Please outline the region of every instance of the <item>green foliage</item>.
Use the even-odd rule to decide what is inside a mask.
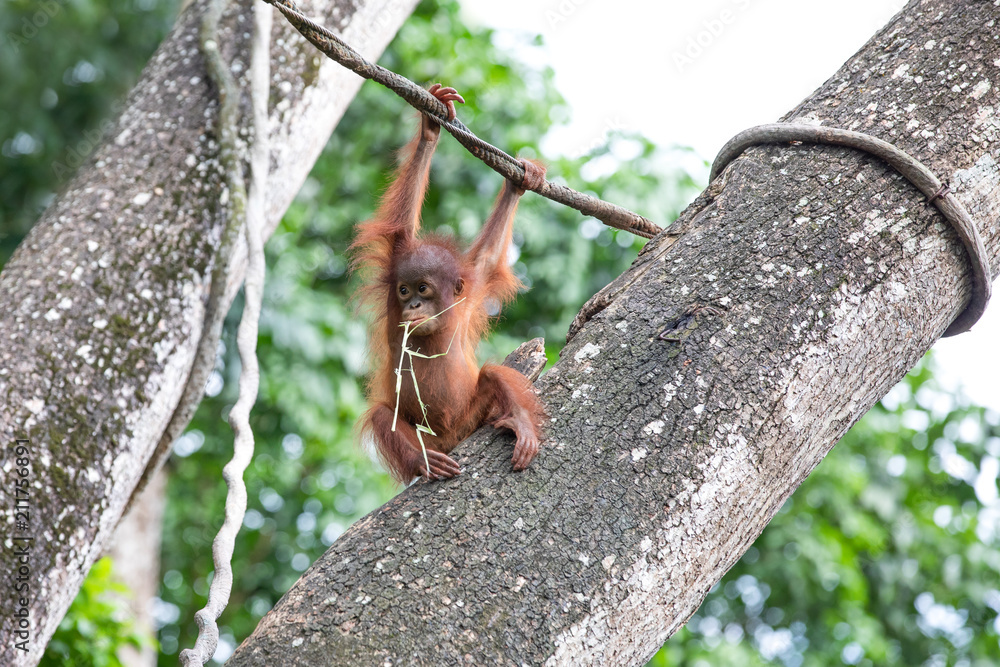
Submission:
[[[0,266],[8,257],[54,194],[99,144],[119,110],[119,100],[134,86],[140,69],[169,28],[177,12],[178,0],[5,0],[0,6],[0,69],[3,73],[3,84],[0,88],[0,205]]]
[[[257,454],[248,472],[249,512],[235,549],[233,602],[220,620],[224,641],[231,645],[249,635],[259,619],[347,525],[387,500],[397,490],[358,448],[353,427],[364,408],[365,330],[352,302],[346,255],[354,224],[370,215],[394,165],[396,153],[417,132],[417,113],[386,89],[368,81],[350,107],[267,247],[268,270],[258,349],[262,372],[259,400],[251,419],[257,440]],[[567,114],[550,70],[538,70],[496,45],[491,30],[471,31],[460,22],[455,2],[423,2],[380,60],[383,65],[425,85],[439,80],[460,90],[468,102],[459,108],[460,117],[485,139],[515,154],[538,155],[537,143],[556,118]],[[224,496],[221,469],[231,454],[231,434],[222,417],[234,401],[238,364],[233,336],[239,304],[228,320],[214,388],[224,387],[219,395],[206,397],[172,461],[165,534],[184,538],[164,541],[162,598],[170,612],[161,621],[162,664],[173,664],[177,650],[192,644],[196,632],[192,615],[203,603],[211,568],[210,545],[221,519]],[[626,233],[615,233],[547,200],[526,195],[515,227],[520,259],[514,267],[529,288],[506,313],[482,355],[499,359],[529,336],[545,335],[557,351],[567,326],[585,299],[628,266],[642,244]],[[663,152],[638,137],[617,137],[582,158],[553,160],[549,173],[567,177],[573,186],[609,196],[667,223],[697,190],[692,179],[662,176]],[[477,233],[503,181],[446,135],[435,157],[424,213],[425,227],[447,229],[467,241]],[[512,50],[526,58],[537,46],[527,39]],[[633,159],[624,169],[616,155],[625,152]]]
[[[849,664],[886,666],[939,665],[995,666],[1000,658],[1000,575],[1000,517],[996,481],[1000,451],[1000,414],[968,405],[936,388],[928,363],[922,363],[862,419],[840,442],[780,510],[759,539],[711,592],[685,629],[667,643],[650,665],[778,664],[813,667]]]
[[[118,651],[127,646],[141,648],[154,642],[152,638],[141,632],[134,625],[125,598],[129,593],[128,588],[112,579],[112,560],[105,556],[94,564],[72,604],[49,643],[40,663],[40,667],[118,667],[122,664],[117,655]]]

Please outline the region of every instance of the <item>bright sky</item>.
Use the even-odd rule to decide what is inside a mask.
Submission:
[[[903,0],[704,0],[700,2],[621,0],[462,0],[464,16],[469,23],[542,34],[546,44],[544,55],[556,73],[556,83],[574,111],[572,126],[548,138],[544,153],[580,154],[599,141],[609,129],[636,131],[662,145],[690,145],[709,162],[725,142],[738,131],[757,124],[774,121],[817,88],[907,3]],[[1000,296],[970,333],[941,341],[934,347],[941,371],[937,378],[950,388],[960,385],[975,402],[1000,410],[1000,392],[995,388],[1000,366]]]

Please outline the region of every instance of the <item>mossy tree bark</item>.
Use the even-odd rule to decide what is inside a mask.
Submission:
[[[206,2],[199,0],[189,6],[151,60],[107,139],[42,217],[0,274],[0,436],[8,495],[2,509],[4,542],[0,570],[23,577],[24,591],[11,582],[0,593],[5,619],[0,636],[0,665],[35,664],[94,560],[100,555],[168,423],[198,402],[203,386],[181,401],[205,324],[210,281],[229,204],[219,171],[217,132],[218,93],[207,81],[197,33]],[[268,235],[273,231],[362,80],[321,56],[282,19],[274,21],[272,45],[271,175],[267,194]],[[374,60],[415,5],[417,0],[312,0],[308,9]],[[245,93],[254,0],[233,0],[226,10],[218,43]],[[243,278],[246,246],[235,247],[222,306],[226,310]],[[15,518],[14,480],[26,479],[28,519]],[[26,440],[25,465],[15,464],[16,439]]]
[[[511,437],[485,429],[456,451],[465,473],[450,482],[416,485],[351,527],[282,599],[232,657],[230,665],[392,664],[605,665],[641,664],[695,612],[706,593],[753,541],[789,495],[845,432],[916,363],[963,307],[970,293],[970,273],[964,249],[938,212],[904,179],[876,159],[845,148],[800,145],[751,148],[690,206],[672,228],[651,242],[630,270],[604,291],[605,307],[569,342],[559,363],[537,383],[550,412],[546,445],[527,472],[511,473]],[[995,275],[1000,251],[1000,97],[1000,45],[997,3],[972,0],[914,0],[837,73],[785,119],[859,130],[892,142],[930,166],[953,190],[980,226]]]

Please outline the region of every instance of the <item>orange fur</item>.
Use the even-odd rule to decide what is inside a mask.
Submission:
[[[419,238],[420,212],[437,137],[436,124],[423,117],[421,130],[405,149],[403,158],[372,219],[360,224],[351,248],[351,267],[364,280],[357,297],[371,320],[370,337],[371,375],[368,384],[369,409],[362,419],[362,429],[374,438],[378,454],[394,478],[404,483],[419,473],[434,480],[458,474],[458,465],[446,454],[484,422],[512,429],[518,434],[514,457],[515,469],[523,469],[537,451],[542,409],[528,381],[514,370],[493,366],[479,370],[474,353],[491,325],[485,302],[491,298],[505,304],[513,299],[522,285],[507,265],[506,256],[511,239],[513,217],[522,191],[511,182],[506,182],[481,233],[464,253],[450,238],[432,234]],[[404,371],[403,390],[396,396],[396,373],[401,353],[403,308],[397,283],[400,266],[406,262],[417,263],[429,284],[444,285],[433,304],[440,310],[457,303],[438,317],[442,328],[428,335],[414,336],[410,342],[424,354],[439,354],[451,347],[449,354],[435,359],[413,358],[413,372],[435,436],[422,435],[432,460],[428,471],[414,428],[424,419],[408,371]],[[417,256],[435,258],[433,267],[418,263]],[[400,409],[393,430],[397,401]],[[456,275],[455,294],[450,294]]]

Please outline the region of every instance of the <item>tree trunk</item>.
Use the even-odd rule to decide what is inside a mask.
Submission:
[[[94,560],[100,555],[182,396],[204,325],[209,282],[229,202],[219,172],[216,130],[217,92],[207,81],[197,33],[205,2],[190,5],[152,59],[107,140],[32,230],[0,274],[0,434],[8,499],[3,508],[5,530],[0,570],[16,574],[0,595],[6,618],[0,636],[0,665],[35,664]],[[271,174],[267,194],[268,235],[273,231],[362,80],[316,53],[284,20],[276,20],[272,42]],[[377,58],[417,0],[312,0],[309,11],[342,34],[371,59]],[[252,9],[258,0],[240,0],[229,7],[222,22],[219,47],[246,91]],[[223,304],[227,308],[242,279],[246,246],[236,248]],[[13,484],[27,480],[16,499]]]
[[[160,552],[162,532],[162,519],[166,500],[167,474],[165,469],[161,468],[119,523],[108,548],[108,554],[113,560],[113,576],[128,588],[128,593],[122,596],[139,630],[151,637],[155,637],[156,630],[152,614],[154,597],[158,594],[160,581]],[[156,667],[158,652],[153,643],[141,648],[126,646],[119,650],[118,656],[124,667]]]
[[[601,665],[642,664],[693,614],[709,590],[761,532],[775,512],[842,435],[916,363],[963,308],[970,293],[969,259],[950,226],[914,187],[879,160],[851,149],[797,144],[752,148],[688,208],[674,226],[649,244],[631,268],[604,293],[610,303],[571,340],[558,364],[537,382],[551,417],[543,450],[527,472],[511,473],[511,436],[484,429],[456,451],[465,474],[445,483],[418,484],[352,526],[281,600],[231,658],[230,665],[394,664]],[[894,143],[920,159],[948,183],[981,228],[995,274],[1000,252],[1000,172],[995,161],[1000,139],[998,10],[995,2],[914,0],[788,119],[862,131]]]

